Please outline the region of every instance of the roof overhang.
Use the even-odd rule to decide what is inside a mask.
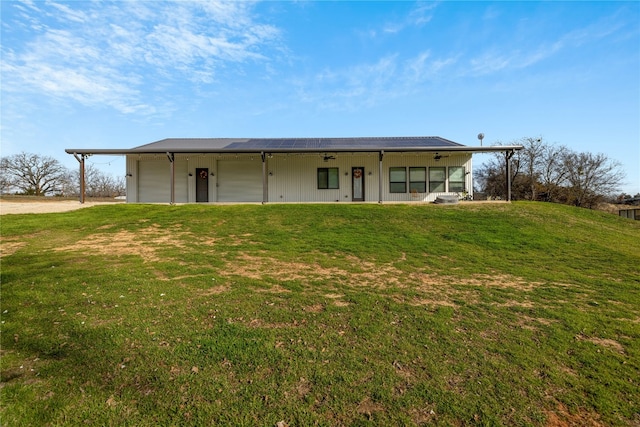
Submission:
[[[483,146],[473,147],[469,146],[399,147],[349,147],[303,148],[299,149],[285,148],[249,148],[243,149],[239,147],[227,148],[209,148],[201,147],[197,149],[186,147],[174,147],[161,150],[155,147],[141,147],[130,149],[91,149],[85,148],[65,149],[65,153],[80,155],[123,155],[146,154],[164,154],[168,153],[181,154],[230,154],[287,153],[322,153],[329,152],[334,153],[343,152],[352,153],[407,152],[467,153],[467,154],[518,151],[523,149],[523,145],[504,145],[502,146]]]

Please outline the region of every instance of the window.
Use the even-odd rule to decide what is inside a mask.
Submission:
[[[464,167],[457,166],[455,167],[449,167],[449,192],[465,192],[465,171]]]
[[[410,183],[409,188],[410,192],[426,193],[426,167],[409,167],[409,179]]]
[[[406,193],[406,168],[402,167],[392,167],[389,169],[390,173],[390,187],[389,189],[390,193]]]
[[[445,186],[446,174],[446,167],[429,167],[429,192],[445,192],[446,190]]]
[[[339,189],[339,172],[338,168],[317,168],[317,183],[318,189]]]

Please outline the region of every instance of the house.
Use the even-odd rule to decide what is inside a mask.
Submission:
[[[473,195],[472,154],[480,152],[504,152],[508,159],[520,146],[469,147],[440,137],[361,137],[357,138],[169,138],[130,149],[66,149],[80,162],[81,189],[84,194],[84,163],[87,156],[101,154],[126,156],[126,169],[127,202],[132,203],[298,202],[360,202],[433,201],[440,195]]]

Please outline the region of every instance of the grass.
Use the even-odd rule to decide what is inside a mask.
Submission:
[[[2,216],[1,421],[3,426],[64,425],[203,425],[274,426],[282,420],[288,425],[638,425],[640,418],[640,223],[593,211],[537,202],[488,205],[299,205],[177,206],[121,205],[95,207],[59,214]]]

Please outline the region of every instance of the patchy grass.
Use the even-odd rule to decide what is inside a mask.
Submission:
[[[463,204],[455,206],[296,205],[182,206],[115,205],[59,214],[13,215],[2,218],[2,318],[1,417],[3,425],[253,425],[275,426],[280,420],[289,425],[637,425],[640,421],[640,223],[593,211],[537,202],[494,205]]]

